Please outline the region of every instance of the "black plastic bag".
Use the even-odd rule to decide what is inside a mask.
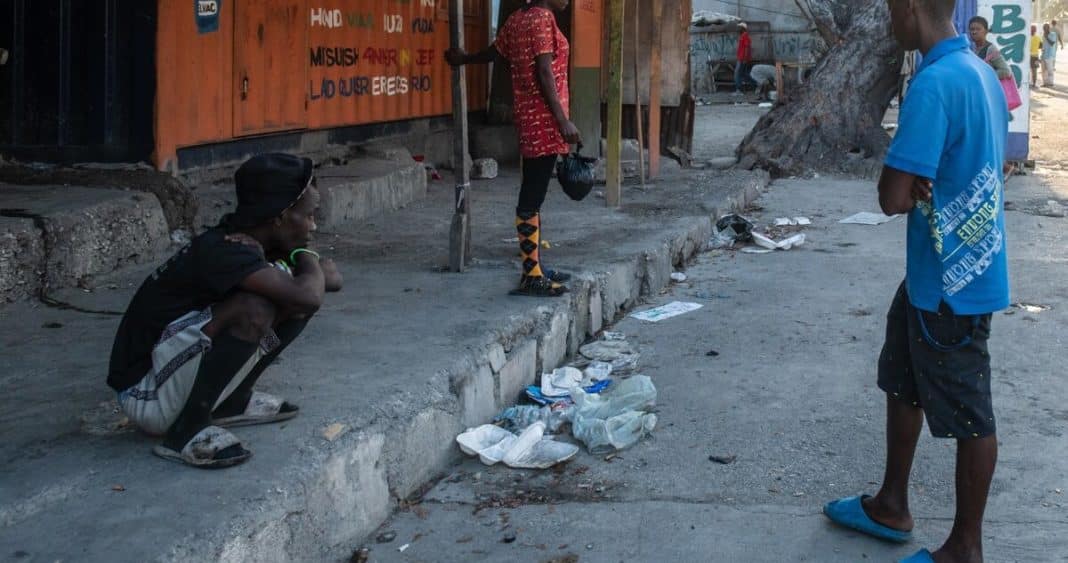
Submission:
[[[594,165],[597,159],[580,155],[577,151],[563,156],[557,164],[557,178],[566,194],[575,201],[582,201],[591,191],[595,182],[595,174]]]
[[[749,242],[753,240],[752,229],[753,231],[753,223],[743,216],[736,214],[728,214],[720,218],[715,225],[715,231],[713,237],[713,247],[728,247],[733,246],[734,242]]]

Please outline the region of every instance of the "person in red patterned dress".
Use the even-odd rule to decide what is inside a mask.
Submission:
[[[477,54],[468,54],[458,49],[451,49],[444,54],[449,64],[455,66],[504,60],[510,65],[514,97],[514,120],[518,131],[520,151],[523,158],[522,181],[516,213],[516,224],[523,261],[523,272],[519,287],[512,294],[549,297],[558,296],[568,292],[563,284],[571,275],[541,267],[540,259],[540,212],[558,156],[569,153],[571,144],[580,143],[580,133],[569,117],[569,89],[568,82],[569,42],[558,27],[553,12],[565,10],[570,0],[528,0],[527,4],[509,17],[492,45]]]

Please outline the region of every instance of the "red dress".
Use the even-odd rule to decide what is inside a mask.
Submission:
[[[538,84],[535,59],[538,55],[552,54],[551,66],[557,93],[565,115],[569,117],[569,92],[568,77],[569,43],[557,26],[552,12],[542,8],[531,8],[525,10],[521,9],[510,16],[497,35],[495,46],[497,50],[510,64],[514,96],[514,118],[519,134],[520,151],[523,157],[530,158],[569,153],[570,147],[563,137]]]

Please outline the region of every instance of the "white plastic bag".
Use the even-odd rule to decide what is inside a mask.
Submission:
[[[572,398],[575,403],[571,416],[573,436],[584,443],[592,454],[601,454],[629,447],[648,434],[655,428],[657,418],[655,414],[643,412],[655,405],[657,392],[650,378],[642,374],[616,383],[602,394],[589,394],[579,389],[572,390]]]

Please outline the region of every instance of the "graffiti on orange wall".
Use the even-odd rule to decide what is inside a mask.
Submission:
[[[188,1],[160,0],[157,60],[157,166],[166,167],[180,147],[231,140],[241,136],[304,128],[317,129],[448,115],[451,111],[451,72],[442,55],[449,45],[449,26],[443,0],[227,0],[225,10],[217,10],[219,33],[201,34],[189,12]],[[487,0],[463,0],[465,8],[465,38],[469,50],[484,48],[488,34]],[[486,69],[474,66],[467,71],[470,109],[485,109],[487,85]]]
[[[352,1],[331,6],[316,5],[309,8],[308,127],[340,123],[359,123],[373,121],[384,116],[426,116],[446,114],[451,110],[450,71],[443,62],[443,54],[449,45],[448,22],[439,20],[434,0],[377,2],[378,10],[367,9],[367,1]]]

